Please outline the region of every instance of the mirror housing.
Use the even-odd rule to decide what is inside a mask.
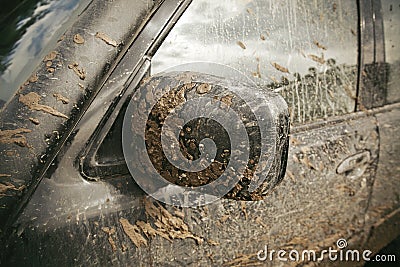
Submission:
[[[134,93],[125,113],[122,138],[124,154],[130,173],[140,187],[151,196],[166,203],[179,206],[195,206],[208,204],[223,196],[239,200],[261,200],[277,185],[281,182],[285,174],[288,154],[290,121],[287,104],[280,95],[266,90],[262,90],[253,84],[245,82],[241,79],[223,78],[218,76],[196,72],[175,71],[161,74],[145,79]]]

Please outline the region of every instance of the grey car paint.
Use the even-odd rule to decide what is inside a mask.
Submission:
[[[233,266],[242,264],[253,265],[261,263],[257,260],[257,252],[267,245],[272,249],[288,248],[321,250],[335,245],[338,238],[347,238],[350,248],[367,249],[376,252],[399,234],[399,161],[400,145],[395,135],[399,129],[400,107],[397,103],[378,108],[333,117],[293,127],[287,174],[281,185],[264,200],[255,202],[245,202],[223,199],[209,206],[195,209],[166,207],[175,217],[179,214],[193,235],[200,238],[203,242],[189,238],[177,238],[170,241],[160,236],[143,236],[148,244],[136,247],[121,222],[124,217],[133,226],[141,220],[155,226],[145,204],[149,201],[128,176],[89,181],[82,177],[75,158],[85,146],[102,115],[107,112],[109,102],[103,106],[103,100],[111,101],[119,92],[101,90],[98,96],[85,114],[72,135],[67,139],[54,160],[42,177],[52,179],[43,179],[16,224],[17,228],[6,246],[10,252],[5,263],[41,265],[141,265],[145,266],[220,265]],[[141,77],[149,66],[149,58],[143,57],[143,68],[136,69]],[[324,261],[320,265],[342,265],[345,263]],[[348,262],[349,266],[363,263]],[[123,80],[129,80],[130,75],[125,75]],[[121,0],[111,4],[118,6]]]

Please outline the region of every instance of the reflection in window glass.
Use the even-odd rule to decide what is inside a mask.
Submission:
[[[386,61],[390,64],[390,68],[388,84],[388,91],[387,102],[392,103],[400,101],[400,94],[399,85],[398,81],[400,80],[400,17],[400,3],[396,0],[382,0],[382,9],[384,24],[385,51]]]
[[[54,0],[30,0],[28,1],[7,1],[0,12],[0,107],[11,98],[20,85],[29,77],[39,63],[55,44],[57,40],[61,35],[73,22],[80,12],[86,8],[91,1],[89,0],[72,0],[68,1]]]
[[[209,61],[227,65],[240,71],[251,78],[262,88],[279,92],[284,96],[291,110],[293,123],[302,123],[320,118],[352,112],[355,106],[357,66],[357,8],[356,1],[295,0],[287,1],[257,0],[226,0],[222,1],[202,0],[195,0],[169,35],[153,59],[152,73],[156,73],[179,64],[201,61]]]

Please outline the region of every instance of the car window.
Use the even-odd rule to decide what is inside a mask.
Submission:
[[[398,1],[394,0],[381,0],[382,8],[384,28],[385,50],[386,61],[389,63],[389,68],[388,89],[387,102],[392,103],[400,101],[400,93],[398,81],[400,80],[400,14],[400,5]]]
[[[253,81],[263,90],[272,90],[281,94],[289,105],[292,123],[300,124],[327,117],[349,113],[355,110],[355,105],[358,66],[357,7],[356,2],[316,1],[311,4],[307,1],[300,1],[295,4],[284,1],[277,3],[273,1],[228,1],[194,0],[176,24],[152,59],[152,74],[160,72],[180,64],[207,61],[226,65],[243,73]],[[121,144],[121,127],[124,111],[122,110],[104,140],[95,152],[94,158],[95,166],[83,164],[83,172],[89,177],[108,177],[118,174],[128,174],[124,161]]]
[[[280,93],[288,103],[291,114],[292,123],[299,124],[336,115],[346,114],[355,111],[355,105],[358,65],[358,43],[357,28],[358,14],[356,2],[345,1],[341,2],[333,1],[299,1],[295,3],[256,0],[250,1],[235,0],[231,1],[194,0],[176,24],[152,59],[152,74],[160,72],[180,64],[207,61],[226,65],[242,72],[264,90],[273,90]],[[104,166],[100,168],[89,167],[84,172],[88,174],[95,169],[94,177],[112,176],[116,173],[128,173],[123,159],[122,146],[114,146],[121,143],[121,123],[124,112],[122,111],[96,152],[95,157],[96,166]],[[106,168],[109,164],[113,168]]]
[[[157,73],[179,64],[201,61],[209,61],[227,65],[240,71],[253,80],[257,85],[266,90],[274,90],[281,93],[290,107],[292,122],[296,124],[308,122],[320,118],[354,112],[357,80],[358,45],[357,28],[358,14],[356,1],[272,1],[259,0],[245,1],[239,0],[227,1],[198,0],[193,2],[169,35],[152,60],[152,73]]]

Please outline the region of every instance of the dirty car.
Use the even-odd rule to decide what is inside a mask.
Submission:
[[[103,1],[92,0],[62,35],[0,111],[0,189],[1,265],[17,266],[87,265],[92,266],[253,266],[298,265],[361,266],[367,261],[396,261],[396,255],[383,255],[380,250],[400,235],[400,171],[399,167],[400,139],[399,48],[400,5],[390,0],[326,1],[216,1],[206,0],[131,1],[125,0]],[[332,259],[331,250],[342,256]]]

